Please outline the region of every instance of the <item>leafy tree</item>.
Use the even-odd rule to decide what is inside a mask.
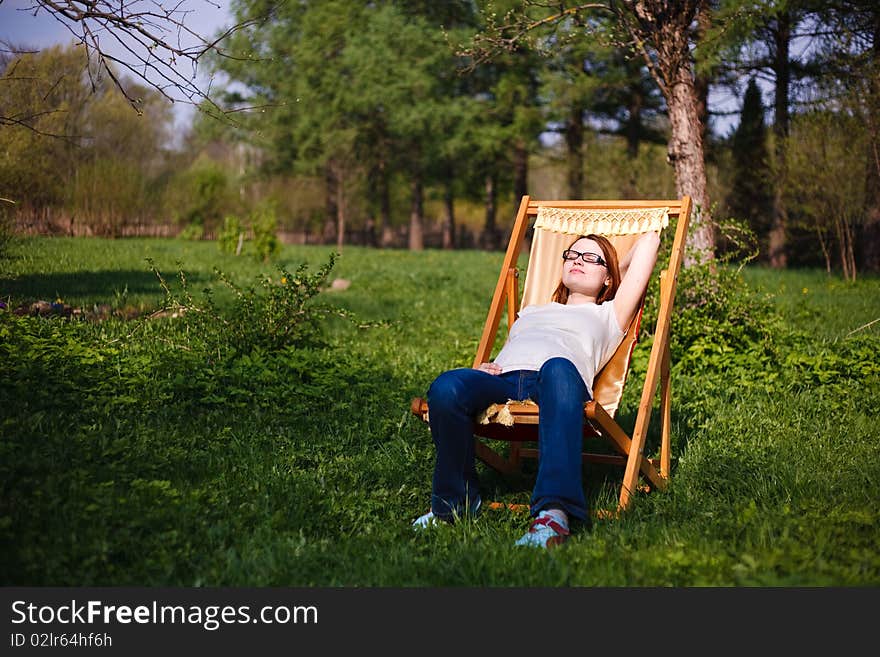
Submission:
[[[13,239],[14,233],[12,223],[12,203],[7,199],[0,197],[0,267],[3,267],[4,261],[8,255],[10,245]]]
[[[441,58],[434,70],[439,107],[432,120],[434,134],[431,143],[431,156],[426,161],[426,177],[441,189],[443,205],[441,220],[442,246],[448,250],[457,244],[455,197],[463,193],[470,194],[473,188],[472,180],[482,181],[482,171],[474,171],[473,162],[480,157],[474,146],[473,137],[479,132],[477,127],[486,124],[485,109],[490,79],[483,75],[461,75],[462,63],[455,53],[456,45],[472,37],[478,21],[477,3],[459,1],[438,3],[427,0],[397,0],[396,4],[406,16],[416,15],[424,21],[427,29],[445,37],[445,43],[437,43]]]
[[[594,93],[598,78],[585,74],[586,63],[594,58],[593,42],[554,36],[550,39],[558,42],[558,46],[552,49],[553,55],[548,59],[545,73],[542,80],[542,91],[547,97],[547,118],[551,126],[560,126],[554,130],[563,135],[566,148],[567,191],[569,198],[582,198],[584,188],[584,140],[586,112]]]
[[[90,97],[81,128],[85,138],[76,151],[75,176],[68,186],[70,214],[82,217],[95,233],[111,236],[120,236],[125,227],[137,223],[147,223],[155,219],[155,199],[151,191],[151,182],[161,175],[165,165],[164,146],[167,142],[173,120],[170,107],[159,95],[147,88],[131,85],[129,91],[140,96],[145,114],[139,115],[132,111],[125,97],[112,86],[107,86],[103,92]]]
[[[235,6],[236,15],[243,23],[265,14],[266,19],[241,31],[231,42],[231,48],[238,58],[218,61],[214,64],[246,87],[249,102],[266,105],[266,112],[249,116],[251,127],[270,156],[265,168],[270,171],[318,174],[325,180],[326,213],[324,231],[325,238],[335,236],[339,246],[342,242],[347,218],[348,194],[347,183],[359,177],[361,167],[356,151],[359,127],[343,97],[354,82],[343,61],[343,56],[353,30],[362,24],[362,7],[357,4],[335,1],[324,3],[286,3],[275,6],[266,14],[267,3],[257,0],[248,0]]]
[[[45,223],[62,219],[69,230],[74,230],[76,223],[85,225],[93,232],[118,235],[127,222],[145,218],[155,205],[151,187],[165,165],[164,149],[172,119],[169,107],[155,91],[126,82],[129,92],[138,95],[148,113],[140,117],[133,112],[116,86],[105,79],[89,79],[83,70],[81,49],[54,47],[12,59],[8,62],[0,89],[0,106],[9,123],[0,132],[0,144],[6,156],[0,162],[0,194],[16,202],[16,212],[21,221]]]
[[[462,115],[461,109],[452,109],[448,71],[454,70],[452,55],[438,26],[430,24],[423,14],[435,17],[446,13],[440,9],[429,11],[423,3],[353,3],[336,1],[278,5],[260,26],[242,30],[232,43],[239,58],[218,63],[232,78],[245,84],[252,104],[264,103],[272,109],[252,119],[265,137],[274,170],[315,174],[322,172],[325,183],[328,221],[337,221],[325,234],[335,235],[340,248],[351,207],[359,207],[356,197],[366,180],[372,188],[368,204],[378,208],[382,236],[389,236],[391,216],[391,188],[395,180],[404,179],[410,191],[410,248],[421,249],[425,188],[443,171],[432,164],[450,153],[440,148],[450,116]],[[249,0],[237,6],[239,20],[244,21],[264,11],[265,3]]]
[[[482,200],[484,208],[484,223],[481,235],[481,246],[492,249],[500,245],[502,234],[496,218],[502,193],[510,189],[514,207],[524,194],[528,193],[529,159],[539,146],[538,137],[545,128],[540,91],[541,60],[533,48],[523,43],[491,61],[475,67],[465,45],[471,41],[475,32],[484,28],[486,7],[492,7],[494,3],[482,2],[475,4],[480,10],[470,25],[464,27],[450,44],[455,54],[455,70],[459,71],[461,83],[450,87],[444,107],[453,108],[455,122],[438,147],[447,176],[445,181],[448,199],[452,180],[448,175],[453,172],[459,183],[459,189],[469,200]],[[503,5],[512,7],[515,3],[507,1]]]
[[[229,175],[222,165],[205,156],[200,156],[183,172],[179,175],[170,189],[168,202],[178,223],[190,229],[186,236],[201,237],[205,232],[220,227],[221,220],[234,206]]]
[[[820,5],[819,17],[829,28],[822,33],[821,44],[816,53],[819,83],[826,106],[835,108],[857,119],[867,137],[864,147],[865,167],[865,221],[858,225],[857,240],[860,247],[855,254],[866,271],[880,272],[880,118],[880,19],[880,6],[871,0],[838,0]]]
[[[34,214],[39,208],[64,202],[64,188],[75,168],[77,139],[83,137],[81,129],[90,94],[83,83],[81,55],[72,49],[53,47],[38,53],[26,54],[12,60],[6,67],[0,87],[0,105],[6,126],[0,132],[0,144],[5,155],[0,161],[0,187],[5,197],[17,203],[19,214]]]
[[[635,57],[598,31],[596,39],[579,38],[582,26],[570,19],[562,22],[547,48],[549,57],[544,75],[544,92],[548,100],[548,119],[564,137],[567,153],[568,194],[570,198],[582,198],[584,191],[584,156],[586,122],[590,117],[600,130],[625,137],[629,159],[636,160],[642,140],[666,143],[665,129],[651,128],[663,106],[663,98],[640,59]],[[634,196],[637,184],[633,165],[624,196]]]
[[[865,160],[863,156],[867,135],[857,118],[825,111],[820,111],[797,117],[793,123],[790,142],[786,147],[787,161],[785,165],[790,174],[786,179],[786,203],[801,217],[800,224],[819,245],[825,260],[826,269],[830,274],[834,261],[832,251],[836,249],[838,263],[846,280],[856,280],[856,271],[854,239],[857,227],[863,217],[865,186]]]
[[[772,207],[773,211],[767,250],[769,263],[772,267],[785,267],[788,259],[787,249],[788,215],[783,193],[787,174],[784,168],[787,157],[783,150],[788,143],[793,100],[798,87],[805,85],[819,70],[805,54],[793,54],[792,47],[799,39],[814,38],[824,30],[816,21],[816,7],[823,3],[812,0],[769,0],[760,4],[742,0],[723,0],[719,4],[715,22],[702,50],[702,62],[722,68],[735,86],[742,79],[753,79],[758,76],[772,85],[774,119],[772,125],[774,152],[776,167]]]
[[[342,57],[345,66],[352,71],[352,83],[341,91],[344,104],[359,121],[358,151],[370,162],[383,190],[388,189],[389,165],[403,173],[408,180],[410,191],[409,247],[416,250],[423,248],[424,196],[426,185],[431,182],[432,164],[443,138],[442,127],[448,123],[445,118],[450,101],[447,91],[449,87],[443,76],[452,66],[451,54],[438,27],[431,25],[418,14],[406,14],[392,3],[365,13],[366,29],[356,31]]]
[[[503,236],[497,222],[498,196],[500,187],[510,180],[512,185],[514,208],[527,192],[528,166],[529,155],[536,149],[538,137],[544,126],[539,105],[539,68],[535,53],[526,47],[520,47],[493,61],[490,76],[492,83],[483,99],[485,113],[480,132],[476,137],[478,173],[473,180],[483,182],[485,216],[482,238],[482,247],[495,250],[501,246]]]

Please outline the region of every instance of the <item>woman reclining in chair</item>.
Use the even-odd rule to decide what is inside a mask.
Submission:
[[[592,400],[592,380],[614,353],[639,305],[655,266],[660,240],[656,231],[644,234],[618,264],[617,254],[608,239],[594,235],[577,238],[563,253],[563,275],[550,304],[523,307],[495,361],[481,364],[478,368],[458,368],[441,373],[428,389],[429,423],[436,454],[432,485],[431,510],[414,521],[416,530],[478,512],[481,503],[476,472],[473,430],[474,418],[493,403],[530,399],[539,405],[539,465],[530,505],[531,524],[529,530],[515,545],[547,547],[564,542],[569,534],[569,517],[587,521],[587,510],[582,481],[581,457],[585,402]]]

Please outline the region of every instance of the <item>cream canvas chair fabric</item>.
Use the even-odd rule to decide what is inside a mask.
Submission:
[[[668,338],[675,284],[683,255],[690,210],[690,199],[649,201],[537,201],[525,196],[520,206],[474,362],[475,366],[491,359],[495,339],[505,305],[509,328],[522,306],[548,303],[561,278],[562,264],[561,254],[579,235],[598,234],[608,237],[620,256],[627,253],[638,237],[646,231],[666,231],[672,217],[676,219],[676,232],[668,261],[657,265],[661,270],[660,305],[649,364],[635,426],[631,433],[624,431],[613,418],[620,403],[640,325],[644,301],[616,352],[594,381],[594,400],[585,405],[585,435],[605,436],[615,449],[616,455],[583,453],[584,460],[622,465],[625,469],[618,509],[625,509],[637,487],[640,473],[659,489],[665,487],[670,465],[670,395]],[[518,470],[523,458],[537,458],[537,449],[522,446],[537,439],[538,407],[533,402],[511,401],[489,407],[475,423],[474,436],[511,441],[506,458],[490,449],[477,437],[476,455],[489,466],[503,472]],[[659,459],[643,458],[642,451],[658,382],[661,396],[661,453]],[[520,306],[518,260],[524,244],[525,234],[531,225],[533,233]],[[412,412],[427,421],[429,410],[426,400],[417,397],[412,403]]]

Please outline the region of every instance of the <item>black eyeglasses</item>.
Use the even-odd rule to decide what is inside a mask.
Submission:
[[[607,267],[607,263],[600,255],[589,252],[582,253],[571,249],[567,249],[562,254],[563,260],[574,261],[581,257],[584,263],[591,264],[596,264]]]

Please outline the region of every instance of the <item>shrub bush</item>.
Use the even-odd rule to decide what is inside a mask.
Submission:
[[[240,251],[239,243],[243,244],[245,229],[240,219],[235,215],[227,215],[224,219],[222,226],[217,237],[218,246],[221,252],[238,255]]]
[[[10,208],[13,206],[4,199],[0,199],[0,264],[7,255],[8,248],[13,236],[12,220]]]
[[[184,227],[178,235],[178,239],[189,240],[201,240],[204,236],[204,226],[197,223],[190,223]]]
[[[724,247],[714,260],[680,269],[677,285],[670,342],[672,361],[690,372],[696,367],[701,371],[726,369],[732,362],[745,360],[760,369],[775,349],[773,338],[779,327],[779,316],[768,297],[760,295],[749,287],[742,274],[743,267],[757,256],[755,235],[743,222],[728,220],[715,225]],[[653,277],[642,324],[646,332],[654,330],[659,309],[659,277]],[[667,251],[672,245],[665,242],[662,248]]]
[[[255,209],[252,215],[252,228],[254,236],[254,244],[257,257],[266,262],[277,255],[280,250],[280,241],[277,236],[278,225],[277,214],[273,204],[263,204]]]
[[[210,355],[218,357],[256,351],[274,352],[288,348],[320,344],[322,334],[320,321],[329,315],[349,317],[346,311],[316,302],[315,298],[324,286],[338,256],[331,253],[329,260],[314,273],[308,273],[306,263],[301,264],[293,274],[279,265],[277,279],[263,275],[259,276],[256,287],[242,288],[219,269],[214,269],[215,276],[232,295],[231,305],[221,307],[217,304],[210,289],[204,289],[204,300],[196,300],[190,291],[185,272],[179,271],[180,290],[176,293],[150,260],[151,270],[156,274],[165,293],[163,311],[180,319],[186,325],[191,349],[203,349]]]
[[[199,159],[181,176],[169,191],[168,202],[179,224],[199,226],[206,230],[213,230],[219,225],[221,218],[236,202],[231,192],[229,175],[221,165],[207,159]]]

